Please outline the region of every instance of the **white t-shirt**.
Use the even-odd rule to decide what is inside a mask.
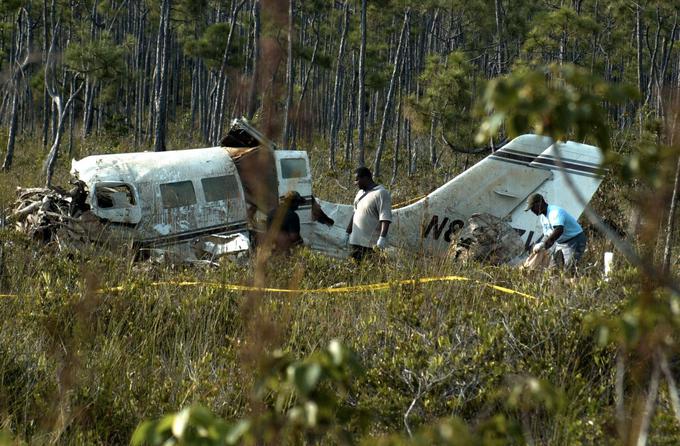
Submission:
[[[354,211],[352,229],[349,240],[349,244],[367,247],[374,247],[380,235],[380,221],[392,221],[391,204],[391,194],[381,185],[377,185],[367,193],[363,190],[359,190],[354,200]]]

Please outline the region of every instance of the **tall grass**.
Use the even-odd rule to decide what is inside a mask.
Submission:
[[[493,283],[536,296],[536,300],[500,292],[472,281],[396,286],[385,292],[358,291],[345,294],[234,292],[214,284],[251,284],[256,270],[255,258],[243,265],[227,263],[212,269],[139,263],[91,247],[79,251],[57,252],[6,229],[0,232],[3,250],[0,292],[13,295],[0,298],[0,426],[16,439],[32,444],[126,444],[137,423],[199,402],[226,419],[240,418],[262,410],[252,391],[256,378],[265,372],[265,358],[278,348],[300,358],[323,348],[335,338],[356,352],[365,372],[355,377],[348,403],[371,413],[367,437],[404,432],[455,414],[475,426],[499,411],[521,419],[526,438],[540,444],[610,443],[613,431],[615,350],[598,346],[586,320],[590,314],[618,314],[640,287],[638,277],[622,264],[608,283],[603,280],[596,265],[606,242],[594,237],[585,261],[593,267],[576,283],[554,272],[532,275],[508,267],[456,264],[445,260],[404,255],[358,265],[348,260],[331,259],[304,249],[261,265],[267,286],[302,290],[443,275],[462,275],[483,283]],[[552,384],[561,402],[552,410],[503,404],[516,383],[529,376]],[[16,185],[35,186],[40,150],[18,152],[16,170],[2,176],[2,205],[9,205],[10,190]],[[394,189],[396,202],[440,184],[452,172],[434,171],[425,176],[405,178]],[[654,419],[653,444],[672,444],[680,435],[665,397]],[[321,198],[348,201],[354,193],[349,174],[325,172],[327,180],[316,189]],[[62,161],[59,172],[64,181],[67,169]],[[178,285],[182,281],[199,282],[195,287]]]
[[[373,413],[372,433],[404,431],[403,416],[415,398],[408,422],[414,427],[453,414],[472,421],[495,408],[498,389],[510,385],[513,377],[534,376],[550,382],[563,391],[567,402],[562,413],[546,419],[537,418],[530,427],[534,436],[548,442],[604,440],[609,429],[613,379],[612,351],[598,349],[583,327],[584,316],[595,311],[615,313],[636,283],[623,275],[606,284],[596,275],[584,278],[575,285],[565,278],[548,275],[528,276],[511,269],[453,265],[430,259],[402,258],[379,265],[329,259],[303,249],[290,258],[277,258],[266,266],[269,287],[318,288],[338,283],[361,284],[443,274],[463,275],[531,293],[539,299],[535,301],[466,282],[457,282],[395,287],[388,292],[357,292],[344,295],[251,293],[233,292],[207,285],[188,287],[173,285],[151,286],[152,282],[186,280],[208,283],[248,283],[252,273],[251,265],[227,265],[207,270],[137,264],[94,251],[59,255],[13,234],[2,232],[5,249],[4,289],[17,295],[0,301],[0,353],[1,413],[3,425],[28,442],[91,443],[110,444],[127,442],[134,427],[142,421],[199,401],[230,420],[252,412],[251,390],[264,358],[277,347],[301,357],[318,350],[335,337],[357,352],[365,371],[354,384],[353,403]],[[97,292],[102,288],[124,284],[120,292]]]

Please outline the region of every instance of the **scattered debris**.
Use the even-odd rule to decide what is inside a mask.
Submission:
[[[13,208],[8,217],[8,222],[13,224],[17,230],[26,234],[32,238],[47,243],[55,243],[61,250],[67,246],[77,248],[93,240],[101,240],[105,234],[103,230],[105,226],[97,217],[90,212],[89,207],[84,200],[87,195],[86,187],[83,182],[73,181],[74,187],[68,191],[58,188],[17,188],[17,199]]]
[[[74,187],[69,192],[57,187],[51,188],[18,188],[16,201],[7,221],[13,223],[16,229],[39,241],[56,245],[58,249],[79,249],[93,242],[111,249],[133,249],[142,258],[147,258],[157,262],[176,263],[195,263],[216,265],[219,259],[225,257],[231,260],[241,260],[250,248],[250,240],[241,233],[225,235],[221,234],[214,234],[194,240],[190,243],[174,245],[167,247],[142,247],[134,245],[134,231],[130,228],[125,232],[125,226],[117,225],[116,231],[107,230],[111,223],[95,215],[85,201],[87,191],[82,181],[74,181]]]
[[[469,219],[453,245],[452,243],[451,255],[454,259],[466,261],[471,260],[490,263],[496,265],[504,263],[517,263],[524,252],[524,244],[519,234],[504,220],[486,213],[473,214]]]

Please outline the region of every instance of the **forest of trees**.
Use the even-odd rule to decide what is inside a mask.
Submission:
[[[680,5],[674,1],[584,0],[559,1],[457,0],[67,0],[8,0],[0,4],[0,127],[8,129],[2,153],[2,170],[11,170],[18,134],[40,138],[46,150],[45,175],[49,184],[60,149],[70,151],[79,139],[107,132],[129,137],[136,149],[166,150],[169,122],[199,145],[217,144],[232,117],[245,116],[253,120],[267,135],[291,148],[319,138],[325,142],[329,167],[341,162],[370,165],[379,174],[386,175],[381,160],[389,141],[395,159],[406,159],[406,170],[412,174],[419,160],[436,165],[443,150],[471,147],[480,116],[474,109],[487,81],[520,69],[549,63],[574,64],[609,82],[631,84],[641,90],[638,100],[607,108],[612,126],[618,130],[632,129],[665,114],[680,85],[680,57],[678,19]],[[393,176],[399,164],[393,162]]]

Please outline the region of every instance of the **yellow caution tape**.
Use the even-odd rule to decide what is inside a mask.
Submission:
[[[538,299],[534,296],[514,290],[496,285],[486,283],[460,276],[443,276],[439,277],[430,277],[415,279],[406,279],[397,281],[339,287],[332,287],[309,289],[288,289],[230,284],[226,284],[210,282],[181,281],[153,282],[149,285],[154,287],[165,286],[191,287],[196,286],[207,286],[215,288],[236,291],[247,291],[292,294],[334,294],[367,291],[383,291],[388,290],[395,286],[424,284],[438,282],[465,281],[469,281],[509,294],[518,295],[529,299],[536,300]],[[98,293],[117,292],[125,290],[127,288],[120,286],[108,288],[100,289]]]
[[[395,209],[409,205],[414,203],[422,199],[423,198],[427,197],[428,193],[408,200],[403,201],[392,206],[393,209]]]
[[[246,291],[291,294],[335,294],[365,291],[383,291],[388,290],[395,286],[425,284],[439,282],[468,281],[488,287],[507,294],[516,295],[533,300],[537,300],[537,297],[511,289],[492,284],[486,283],[461,276],[443,276],[439,277],[428,277],[416,279],[406,279],[397,281],[339,287],[331,287],[311,289],[289,289],[251,286],[234,284],[227,284],[211,282],[185,281],[176,281],[154,282],[146,285],[151,287],[170,286],[185,287],[204,286],[235,291]],[[121,292],[131,288],[131,287],[119,285],[121,286],[102,288],[96,291],[100,294],[115,292]],[[0,297],[15,297],[18,295],[8,294],[0,294]]]

